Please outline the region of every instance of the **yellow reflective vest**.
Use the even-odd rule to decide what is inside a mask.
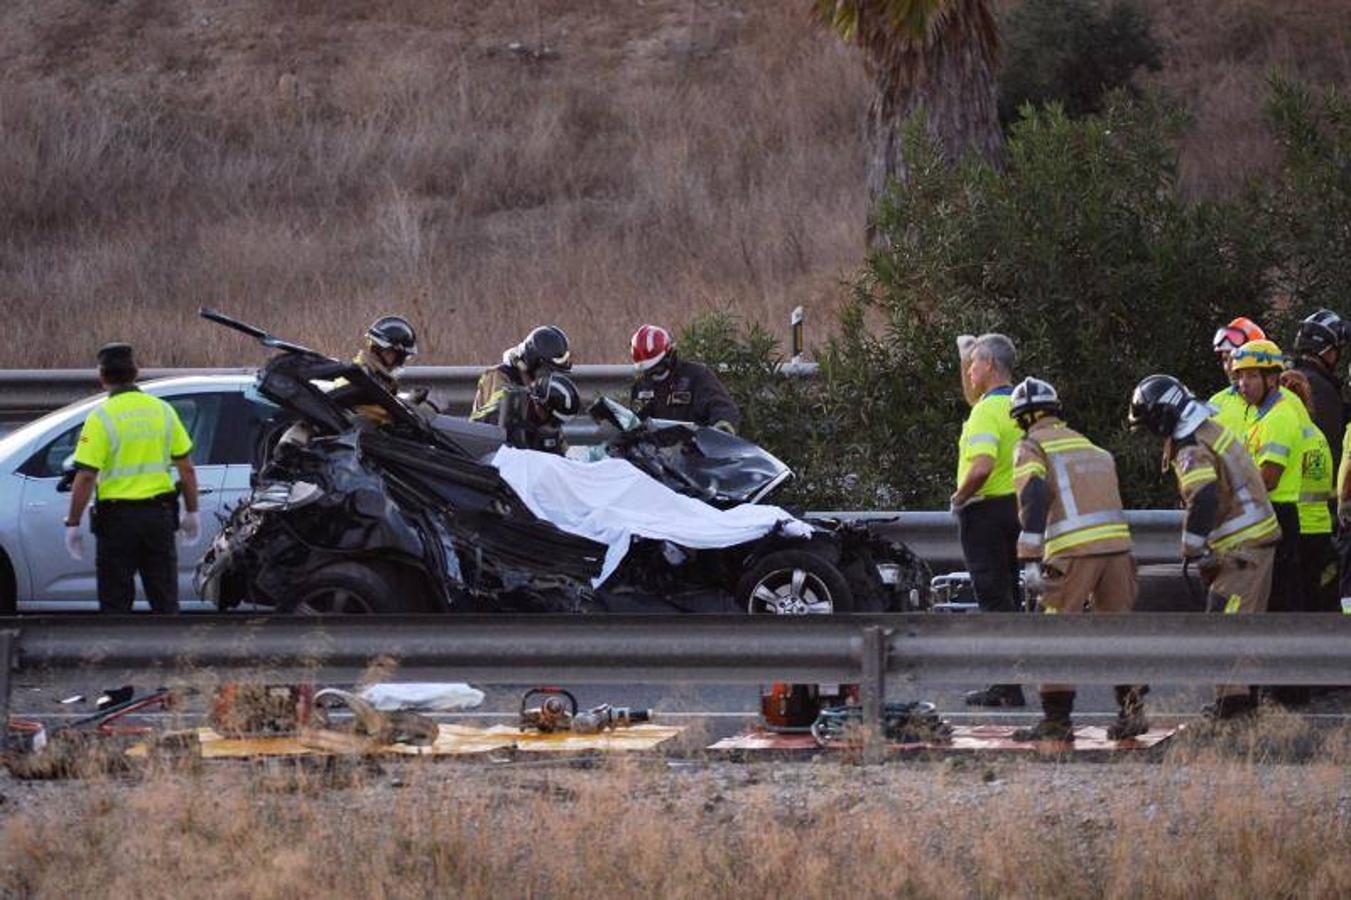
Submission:
[[[167,402],[132,387],[112,390],[108,399],[93,409],[86,418],[76,446],[75,466],[97,472],[96,496],[100,500],[142,500],[174,492],[174,483],[170,472],[174,460],[184,458],[192,451],[192,443],[175,410]]]

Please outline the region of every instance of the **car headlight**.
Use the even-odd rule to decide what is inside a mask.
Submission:
[[[877,563],[876,569],[880,579],[884,585],[891,586],[895,586],[899,584],[901,580],[901,565],[894,563]]]

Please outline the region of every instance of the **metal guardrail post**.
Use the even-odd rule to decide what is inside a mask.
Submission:
[[[11,674],[15,667],[15,649],[19,632],[12,630],[0,630],[0,754],[6,753],[9,746],[9,725],[12,681]]]
[[[862,634],[862,679],[860,688],[864,734],[864,761],[869,764],[882,763],[885,751],[883,725],[890,630],[876,624],[864,627]]]

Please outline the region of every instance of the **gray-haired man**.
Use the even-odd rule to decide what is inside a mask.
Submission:
[[[975,337],[964,335],[956,339],[962,362],[962,384],[965,397],[972,408],[960,434],[957,478],[958,488],[951,498],[951,508],[957,517],[963,554],[980,608],[986,612],[1011,612],[1016,610],[1017,542],[1020,527],[1014,490],[1013,467],[1014,449],[1023,434],[1010,415],[1010,399],[1016,351],[1010,338],[994,333]],[[965,695],[969,705],[992,706],[1024,706],[1025,700],[1020,685],[996,685]]]

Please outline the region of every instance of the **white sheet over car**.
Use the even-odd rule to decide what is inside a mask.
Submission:
[[[744,505],[723,511],[669,489],[624,460],[610,459],[586,463],[540,452],[501,447],[491,462],[533,513],[564,531],[603,543],[608,547],[601,575],[593,583],[598,586],[610,576],[623,560],[633,537],[663,540],[688,548],[701,549],[725,547],[756,540],[782,524],[787,536],[810,537],[811,528],[777,506]]]

